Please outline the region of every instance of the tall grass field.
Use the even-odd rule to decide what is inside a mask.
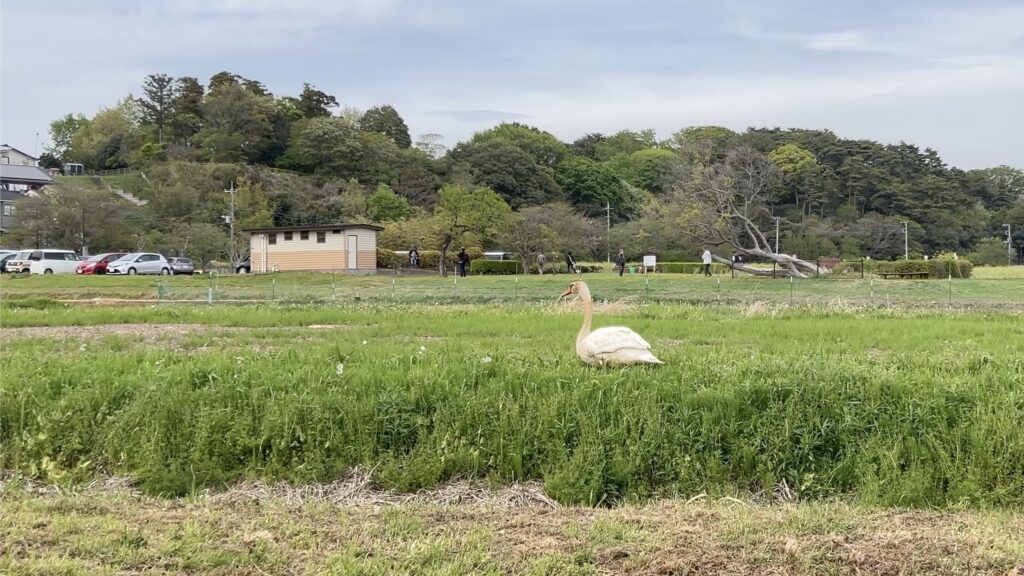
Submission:
[[[377,486],[408,492],[466,478],[501,484],[539,479],[548,495],[564,503],[599,505],[698,494],[807,500],[840,499],[871,505],[921,507],[1020,507],[1024,502],[1024,321],[1019,312],[913,311],[827,307],[794,308],[768,303],[728,306],[680,303],[644,304],[640,298],[599,302],[594,326],[628,325],[649,340],[666,366],[604,369],[582,365],[572,348],[582,318],[578,303],[553,304],[549,289],[547,301],[433,305],[379,300],[324,305],[274,303],[225,307],[172,305],[68,307],[49,300],[8,299],[3,302],[0,402],[0,469],[15,470],[47,482],[74,483],[109,474],[129,476],[150,494],[181,495],[246,480],[330,481],[356,468],[369,471]],[[599,286],[598,299],[616,292]]]

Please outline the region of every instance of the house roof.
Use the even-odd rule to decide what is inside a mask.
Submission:
[[[307,225],[276,227],[254,228],[244,229],[243,231],[254,233],[286,232],[291,231],[323,231],[341,229],[362,228],[380,231],[384,229],[382,227],[370,224],[331,224],[327,225]]]
[[[44,170],[35,166],[29,166],[0,164],[0,181],[5,183],[24,184],[49,184],[53,182],[53,178]]]
[[[0,145],[0,150],[8,150],[17,152],[33,160],[37,160],[37,158],[22,151],[6,144]]]

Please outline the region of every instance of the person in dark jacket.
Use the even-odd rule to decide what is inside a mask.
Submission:
[[[616,261],[616,266],[618,269],[620,277],[624,274],[624,269],[626,264],[626,260],[624,254],[624,250],[620,248]]]
[[[417,268],[419,264],[419,255],[417,250],[414,247],[409,253],[409,263],[411,268]]]
[[[458,268],[458,272],[459,276],[466,277],[470,259],[463,246],[458,254],[457,260]]]
[[[567,267],[569,273],[576,273],[576,264],[571,252],[570,250],[566,255],[565,259]]]

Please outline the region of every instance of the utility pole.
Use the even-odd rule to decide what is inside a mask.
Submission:
[[[775,223],[775,254],[779,254],[779,231],[780,217],[774,217]]]
[[[610,256],[610,202],[606,202],[606,240],[607,258],[607,262],[611,263]]]
[[[230,210],[228,215],[224,216],[229,225],[229,236],[230,240],[229,247],[229,258],[231,262],[232,269],[237,264],[238,256],[236,253],[236,247],[234,241],[235,213],[235,193],[234,182],[232,181],[229,190],[225,190],[230,194]]]
[[[903,222],[904,227],[905,243],[905,260],[909,260],[908,239],[908,220]]]
[[[81,240],[80,255],[83,257],[87,256],[86,251],[86,236],[85,213],[85,207],[83,203],[81,206]]]
[[[1007,246],[1008,260],[1008,266],[1012,266],[1012,256],[1013,254],[1012,245],[1011,224],[1008,223],[1003,225],[1006,229]]]

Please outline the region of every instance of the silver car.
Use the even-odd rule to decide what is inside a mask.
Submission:
[[[111,274],[115,275],[122,274],[132,275],[141,274],[156,274],[167,275],[171,274],[171,268],[169,263],[164,256],[154,253],[143,253],[139,252],[126,254],[120,258],[109,263],[107,267],[107,274]]]

